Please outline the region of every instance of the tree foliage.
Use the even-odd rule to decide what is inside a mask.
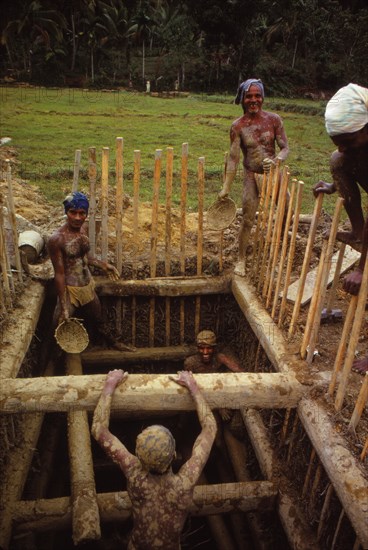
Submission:
[[[146,79],[151,80],[151,89],[173,86],[174,81],[179,82],[180,87],[200,91],[233,91],[239,80],[252,76],[263,78],[269,92],[287,95],[308,90],[333,90],[351,80],[367,86],[368,80],[367,47],[368,41],[368,11],[363,0],[257,0],[141,0],[14,0],[4,5],[1,27],[1,75],[35,82],[58,85],[70,74],[86,76],[92,85],[114,85],[127,86],[130,80],[135,87],[143,88]]]

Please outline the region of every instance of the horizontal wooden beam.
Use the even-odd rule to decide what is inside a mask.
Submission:
[[[267,481],[243,482],[196,486],[194,490],[193,503],[189,511],[190,515],[203,516],[235,512],[245,512],[253,510],[268,511],[274,509],[277,492],[273,483]],[[36,532],[63,529],[70,526],[72,517],[70,496],[52,499],[42,499],[34,501],[18,501],[13,512],[13,519],[16,532],[25,532],[29,531]],[[117,521],[121,522],[131,517],[131,502],[126,492],[98,493],[97,498],[101,521],[106,522]]]
[[[96,285],[96,290],[100,296],[114,296],[118,297],[129,296],[164,296],[169,297],[216,294],[231,293],[231,274],[220,276],[205,276],[183,277],[184,276],[146,279],[142,280],[124,280],[112,281],[106,278],[99,277],[95,277]]]
[[[190,355],[195,354],[197,350],[196,346],[182,345],[184,346],[151,347],[143,348],[137,348],[134,352],[100,349],[102,350],[87,350],[81,354],[82,362],[84,366],[97,365],[115,365],[138,364],[143,362],[160,361],[182,361]]]
[[[62,376],[3,380],[0,389],[0,411],[9,413],[22,412],[93,410],[99,398],[107,375],[88,375],[72,376]],[[278,408],[295,407],[306,389],[293,376],[281,373],[217,373],[215,374],[197,374],[195,377],[211,408],[229,408],[236,409],[244,407],[263,408]],[[194,403],[187,390],[169,379],[169,375],[139,374],[130,374],[126,382],[116,389],[112,403],[112,409],[121,411],[156,410],[186,411],[195,409]]]

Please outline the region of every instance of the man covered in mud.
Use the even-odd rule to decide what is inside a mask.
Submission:
[[[360,187],[368,194],[368,89],[355,84],[351,83],[339,89],[327,104],[325,114],[325,124],[327,132],[337,148],[331,155],[330,167],[333,183],[320,181],[315,185],[313,191],[316,197],[319,193],[331,194],[337,191],[344,200],[344,206],[349,218],[351,226],[351,231],[337,231],[337,239],[361,251],[361,257],[358,265],[353,272],[346,276],[343,283],[343,289],[353,295],[357,295],[361,286],[368,245],[368,211],[364,219],[361,197]],[[355,360],[353,364],[353,369],[362,373],[368,372],[368,355],[364,358]]]
[[[212,331],[208,330],[204,330],[199,332],[196,339],[197,353],[194,355],[187,357],[184,362],[184,369],[196,373],[211,373],[220,372],[224,367],[234,372],[244,372],[244,371],[235,355],[229,350],[217,350],[217,345],[216,334]]]
[[[240,157],[240,151],[242,151],[244,172],[242,201],[243,217],[239,237],[239,256],[234,272],[239,275],[245,276],[245,264],[246,254],[250,233],[253,225],[259,198],[259,192],[256,174],[262,174],[270,171],[272,165],[279,161],[284,161],[289,153],[288,142],[280,115],[262,110],[264,99],[264,86],[260,79],[248,79],[239,86],[235,102],[242,105],[244,115],[233,122],[230,131],[230,150],[223,187],[219,194],[220,199],[229,195],[232,183],[235,177]],[[280,151],[276,154],[276,143]]]
[[[120,467],[127,479],[127,490],[132,503],[133,528],[127,550],[161,549],[168,550],[180,550],[180,535],[192,501],[194,488],[208,459],[216,434],[216,421],[191,372],[182,371],[172,380],[188,389],[195,403],[201,427],[201,431],[194,444],[191,457],[183,465],[177,474],[173,473],[171,465],[175,455],[175,441],[170,431],[163,426],[153,425],[143,430],[138,436],[136,442],[136,455],[130,453],[120,440],[108,430],[112,396],[117,385],[126,381],[129,374],[121,370],[115,370],[108,373],[103,390],[94,413],[92,428],[92,434],[104,450]]]
[[[74,192],[67,196],[63,203],[67,219],[65,223],[51,235],[47,243],[48,250],[54,269],[55,274],[54,278],[57,296],[57,303],[54,315],[54,321],[55,325],[73,316],[74,312],[79,308],[88,321],[92,321],[108,343],[121,350],[133,349],[120,342],[116,342],[103,326],[100,300],[95,291],[95,284],[89,266],[94,266],[106,273],[113,280],[119,280],[119,274],[116,268],[111,264],[101,261],[90,254],[89,239],[83,225],[88,215],[89,203],[86,195],[80,192]]]

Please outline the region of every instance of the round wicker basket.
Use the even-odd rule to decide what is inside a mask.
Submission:
[[[229,197],[226,197],[221,199],[217,199],[209,208],[207,212],[206,223],[208,228],[212,230],[216,230],[220,231],[228,228],[235,219],[237,210],[235,202]]]
[[[55,330],[55,337],[58,344],[62,349],[68,353],[80,353],[85,350],[88,345],[89,341],[88,333],[82,323],[77,318],[70,318],[61,322]]]

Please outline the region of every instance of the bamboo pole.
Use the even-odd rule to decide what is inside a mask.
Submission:
[[[270,171],[266,177],[266,186],[265,197],[262,209],[259,209],[260,223],[259,237],[258,240],[257,254],[254,253],[253,258],[253,277],[258,279],[259,275],[259,265],[262,255],[265,243],[265,231],[267,230],[267,226],[266,221],[268,216],[267,215],[269,208],[270,201],[272,194],[273,187],[272,185],[273,181],[274,167],[272,166]]]
[[[155,153],[154,178],[153,187],[152,213],[151,234],[150,268],[150,277],[156,277],[157,259],[157,250],[158,228],[158,216],[159,194],[161,171],[161,160],[162,150],[157,149]],[[150,299],[149,332],[149,346],[154,347],[155,314],[155,299],[154,297]]]
[[[363,462],[367,454],[368,450],[368,437],[367,437],[361,454],[359,458]]]
[[[139,199],[140,177],[140,172],[141,154],[140,150],[134,150],[134,155],[133,187],[133,238],[132,261],[132,278],[137,279],[137,256],[138,232],[139,220],[138,216],[139,210]],[[136,297],[133,295],[132,302],[132,343],[134,347],[136,343]]]
[[[72,192],[74,192],[78,191],[79,178],[79,174],[81,161],[81,150],[77,149],[75,152],[74,166],[73,173]]]
[[[88,176],[90,193],[89,206],[88,224],[88,228],[90,247],[90,251],[93,256],[97,255],[96,254],[96,183],[97,177],[96,154],[96,147],[90,147],[88,157]]]
[[[72,526],[72,533],[73,541],[75,545],[88,540],[98,540],[101,536],[100,521],[94,476],[90,431],[87,411],[75,411],[71,410],[68,414],[68,442],[71,484]],[[81,360],[79,354],[67,354],[66,359],[66,371],[68,375],[83,375]]]
[[[347,387],[348,378],[355,358],[355,353],[359,337],[359,334],[364,315],[368,291],[368,253],[367,255],[362,278],[362,282],[358,297],[358,298],[354,321],[352,327],[349,344],[346,355],[345,361],[335,399],[335,408],[338,412],[341,410]]]
[[[116,166],[115,170],[116,174],[116,266],[121,278],[123,264],[122,260],[123,246],[123,233],[122,229],[123,213],[123,167],[124,169],[123,160],[123,137],[116,137]],[[124,304],[121,298],[116,299],[116,332],[121,335],[122,331],[122,326],[123,310]]]
[[[122,260],[123,238],[122,229],[123,207],[123,171],[124,167],[123,160],[123,137],[117,137],[116,140],[116,266],[119,273],[121,275],[122,267]]]
[[[349,425],[349,430],[354,431],[359,422],[360,419],[368,400],[368,372],[366,372],[364,378],[354,409]]]
[[[341,243],[340,247],[333,280],[329,295],[326,306],[326,312],[328,316],[331,313],[333,304],[335,299],[341,271],[343,261],[346,248],[346,243]]]
[[[268,309],[271,300],[276,266],[277,261],[279,257],[279,251],[282,229],[285,218],[285,208],[288,189],[288,185],[290,174],[288,171],[288,167],[285,166],[283,170],[281,181],[281,187],[278,198],[276,218],[275,223],[275,233],[271,243],[270,258],[262,294],[263,298],[267,296],[266,306]]]
[[[291,191],[289,199],[288,210],[285,225],[283,238],[280,259],[278,266],[278,274],[276,282],[273,304],[271,313],[271,317],[274,319],[281,285],[282,275],[283,275],[286,256],[288,250],[289,236],[289,230],[293,213],[293,205],[294,203],[297,184],[297,180],[293,179],[291,186]]]
[[[277,203],[277,199],[279,194],[280,182],[280,167],[278,162],[274,170],[272,182],[272,191],[270,207],[268,215],[267,230],[263,252],[261,265],[259,273],[259,279],[257,289],[259,292],[264,282],[266,263],[270,261],[269,255],[269,251],[273,233],[274,229],[275,214],[275,210]]]
[[[108,165],[109,161],[109,147],[103,147],[102,154],[102,166],[101,189],[101,259],[106,262],[108,259],[108,189],[109,167]]]
[[[204,164],[205,160],[203,156],[198,159],[198,226],[197,249],[197,275],[201,275],[203,266],[203,227],[204,205]],[[195,309],[195,336],[199,332],[200,322],[200,318],[201,298],[196,296]]]
[[[285,276],[283,294],[279,311],[278,318],[278,326],[281,326],[283,322],[285,313],[287,298],[287,292],[290,281],[295,252],[296,244],[296,240],[298,228],[300,211],[302,202],[302,197],[304,185],[304,182],[298,180],[298,190],[297,194],[295,210],[293,220],[293,225],[289,249],[288,258]],[[274,307],[276,307],[276,303],[274,301]]]
[[[7,188],[8,194],[7,198],[8,208],[8,219],[10,223],[13,237],[14,247],[15,265],[16,265],[18,281],[23,284],[22,267],[20,258],[20,254],[18,246],[18,236],[14,202],[12,184],[11,164],[9,159],[6,159],[7,171]]]
[[[320,192],[315,202],[315,207],[313,212],[311,224],[302,268],[297,294],[293,310],[292,317],[288,332],[290,336],[294,334],[296,326],[296,322],[298,317],[307,274],[308,272],[310,259],[315,237],[320,215],[322,207],[324,194]]]
[[[165,275],[168,276],[171,274],[171,248],[172,244],[171,239],[171,234],[172,230],[171,225],[172,197],[173,175],[173,147],[167,147],[166,172],[166,207],[165,230]],[[168,347],[170,344],[170,297],[165,297],[165,322],[166,326],[165,335],[165,342]]]
[[[316,305],[316,313],[314,318],[313,325],[309,341],[309,348],[307,358],[308,365],[312,363],[314,355],[314,350],[316,343],[320,326],[323,304],[327,290],[329,273],[331,268],[333,249],[335,243],[339,220],[341,211],[344,201],[342,198],[338,198],[336,202],[334,214],[329,236],[326,253],[326,264],[324,267],[322,274],[321,286]]]
[[[350,336],[352,324],[354,318],[358,300],[358,296],[352,296],[350,300],[349,306],[346,315],[343,330],[341,335],[339,344],[336,356],[333,370],[330,383],[329,385],[328,394],[332,397],[336,385],[338,373],[340,372],[342,363],[346,350],[347,343]]]
[[[300,351],[300,355],[304,360],[307,353],[308,344],[310,343],[312,331],[316,317],[318,314],[317,307],[321,290],[322,281],[324,278],[324,273],[327,268],[326,265],[327,241],[323,240],[321,253],[312,297],[308,312],[308,314],[301,346]],[[314,346],[313,348],[313,354],[314,352]]]
[[[6,247],[6,242],[4,232],[4,225],[3,208],[0,202],[0,259],[1,277],[2,281],[1,288],[4,287],[4,305],[7,308],[12,308],[12,301],[11,290],[9,280],[10,277],[9,272],[9,268]]]
[[[180,271],[181,275],[185,275],[185,247],[186,225],[186,209],[187,193],[188,171],[188,143],[183,143],[182,146],[181,169],[181,188],[180,211]],[[180,343],[183,344],[185,340],[185,304],[184,299],[180,299]]]

